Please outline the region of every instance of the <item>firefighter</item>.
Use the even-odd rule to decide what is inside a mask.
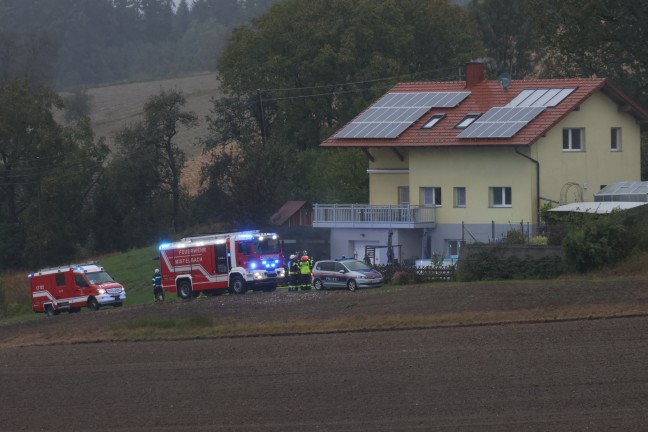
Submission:
[[[310,289],[311,283],[311,269],[312,267],[308,256],[304,254],[301,257],[299,261],[300,285],[303,291],[304,290]]]
[[[162,278],[159,269],[155,269],[154,274],[152,279],[154,299],[155,303],[162,302],[164,301],[164,292],[162,288]]]
[[[306,250],[304,250],[302,254],[308,257],[308,261],[311,272],[312,271],[314,263],[314,261],[313,257],[309,256]]]
[[[297,259],[297,255],[292,254],[288,263],[288,290],[293,291],[297,290],[298,277],[299,269]]]

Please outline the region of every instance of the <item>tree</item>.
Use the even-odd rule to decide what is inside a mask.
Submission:
[[[81,248],[88,245],[88,233],[87,220],[89,196],[101,174],[102,163],[107,154],[107,148],[101,141],[96,144],[87,117],[67,127],[62,127],[55,122],[51,110],[63,108],[63,102],[57,94],[47,87],[31,84],[23,79],[14,79],[10,81],[0,81],[0,232],[6,233],[0,239],[0,263],[4,266],[40,265],[46,262],[53,263],[74,258]]]
[[[183,168],[187,157],[174,140],[179,127],[192,128],[198,123],[195,113],[181,110],[187,101],[180,91],[162,91],[159,95],[151,97],[144,106],[144,120],[122,129],[117,136],[118,144],[127,164],[136,163],[134,169],[151,174],[143,174],[149,179],[146,183],[150,188],[149,193],[155,195],[170,196],[172,204],[169,219],[172,232],[177,232],[181,195],[180,181]]]
[[[648,76],[645,72],[648,67],[648,48],[644,42],[648,37],[648,26],[644,25],[648,17],[648,3],[644,1],[628,2],[621,0],[588,0],[584,1],[544,0],[530,0],[530,11],[538,28],[537,33],[546,49],[542,62],[543,75],[552,77],[597,76],[609,78],[612,82],[619,86],[629,95],[644,105],[648,107]]]
[[[478,23],[481,30],[486,52],[487,59],[493,62],[493,73],[497,76],[504,72],[508,73],[515,79],[522,79],[535,74],[536,58],[540,57],[541,48],[536,42],[537,38],[534,32],[532,17],[529,10],[529,2],[525,0],[472,0],[468,9],[470,13]]]

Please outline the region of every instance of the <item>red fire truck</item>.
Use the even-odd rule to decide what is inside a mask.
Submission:
[[[85,263],[53,268],[43,269],[28,275],[32,300],[32,308],[34,312],[41,313],[45,312],[49,316],[57,315],[60,311],[77,312],[83,307],[87,307],[93,310],[98,310],[101,306],[108,305],[120,307],[126,298],[125,290],[122,285],[114,281],[104,269],[96,263]]]
[[[211,295],[217,295],[229,290],[230,293],[243,294],[249,289],[268,291],[274,291],[279,283],[283,281],[285,273],[281,243],[276,233],[263,233],[259,231],[246,231],[184,238],[177,242],[159,245],[159,255],[163,289],[168,292],[175,292],[181,298],[186,299],[197,296],[202,292]]]

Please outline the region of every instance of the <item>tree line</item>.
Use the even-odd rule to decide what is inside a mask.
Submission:
[[[214,224],[235,228],[261,227],[287,199],[331,203],[368,202],[367,156],[359,150],[322,150],[318,145],[398,81],[459,80],[467,60],[484,60],[490,79],[507,72],[515,79],[534,77],[605,76],[647,107],[645,67],[648,55],[643,44],[648,5],[618,0],[474,0],[465,8],[444,0],[312,0],[252,1],[196,0],[190,4],[183,0],[174,12],[170,0],[0,0],[0,42],[0,268],[50,265],[101,253],[146,245]],[[56,92],[56,86],[174,74],[185,69],[168,63],[177,56],[192,56],[216,65],[224,97],[213,100],[208,117],[204,118],[186,110],[182,91],[163,91],[146,102],[141,119],[116,132],[114,148],[107,148],[104,139],[93,134],[83,93],[63,100]],[[189,195],[180,184],[187,158],[177,138],[178,131],[195,126],[206,121],[208,132],[199,142],[210,159],[201,172],[201,189],[197,195]],[[95,33],[74,48],[50,47],[40,29],[69,26],[68,15],[81,19]],[[156,56],[191,33],[193,42],[181,51],[176,45],[163,60]],[[51,113],[55,108],[65,109],[67,122],[59,125]],[[214,23],[231,25],[226,43]],[[46,15],[61,6],[74,13]],[[64,39],[82,33],[82,28],[70,28]],[[114,31],[128,21],[127,16],[139,24]]]

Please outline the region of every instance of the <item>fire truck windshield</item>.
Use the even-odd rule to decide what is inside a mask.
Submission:
[[[86,276],[89,282],[93,284],[100,284],[110,282],[114,282],[112,278],[109,274],[104,271],[99,271],[101,272],[96,272],[86,273]]]
[[[255,239],[254,247],[257,254],[276,254],[280,253],[280,244],[279,239],[274,239],[270,237],[265,237],[261,240]]]

